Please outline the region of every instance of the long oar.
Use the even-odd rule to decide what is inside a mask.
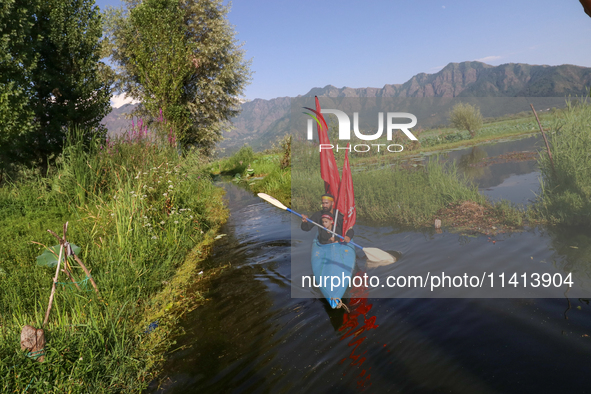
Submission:
[[[362,250],[370,261],[377,262],[382,262],[393,263],[397,260],[393,256],[388,253],[377,248],[366,248],[359,245],[351,241],[349,243],[358,248],[362,249]],[[268,195],[264,193],[258,193],[259,197],[277,207],[292,213],[302,218],[303,216],[287,207],[275,198]],[[344,240],[344,237],[332,231],[313,221],[308,218],[306,218],[307,221],[323,229]]]

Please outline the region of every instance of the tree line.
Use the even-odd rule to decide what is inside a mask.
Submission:
[[[123,8],[100,11],[93,0],[3,0],[0,6],[0,175],[22,165],[40,167],[46,171],[62,150],[68,131],[74,127],[83,130],[86,138],[106,136],[106,129],[99,122],[111,111],[110,98],[114,92],[124,93],[141,102],[136,113],[149,122],[158,118],[166,119],[166,133],[173,132],[181,148],[193,145],[208,155],[239,110],[239,98],[250,77],[249,64],[226,17],[228,9],[220,0],[125,0]]]

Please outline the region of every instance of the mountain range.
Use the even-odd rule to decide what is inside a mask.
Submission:
[[[387,84],[380,88],[354,88],[346,87],[340,88],[330,85],[320,88],[313,88],[307,93],[298,97],[394,97],[398,98],[441,97],[547,97],[588,96],[591,84],[591,68],[569,65],[549,66],[512,63],[495,66],[476,61],[459,63],[450,63],[438,72],[433,74],[419,73],[403,84]],[[289,116],[291,109],[291,100],[288,96],[269,100],[257,99],[243,103],[241,115],[231,120],[235,129],[224,135],[225,139],[218,145],[228,153],[236,150],[246,143],[258,151],[269,147],[271,141],[288,132]],[[126,105],[115,110],[103,120],[111,133],[122,126],[122,114],[131,112],[136,105]]]

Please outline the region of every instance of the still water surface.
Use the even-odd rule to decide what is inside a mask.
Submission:
[[[150,390],[165,393],[275,392],[330,392],[459,393],[591,392],[591,307],[588,300],[563,298],[551,299],[363,299],[363,290],[350,295],[351,314],[329,308],[325,300],[291,298],[291,230],[297,231],[298,220],[234,185],[225,184],[231,217],[221,231],[228,235],[217,241],[206,268],[232,264],[212,284],[206,303],[188,315],[182,323],[185,333],[176,344],[185,348],[171,353],[164,369],[165,380],[161,388]],[[541,240],[554,260],[586,270],[591,266],[591,236],[575,229],[570,232],[563,229],[528,229],[528,236],[506,248],[501,241],[492,253],[509,259],[538,250]],[[412,259],[414,254],[443,254],[456,252],[469,242],[479,242],[456,234],[438,234],[446,242],[427,242],[434,234],[419,232],[398,232],[392,228],[400,239],[401,262]],[[491,189],[522,173],[487,177],[498,179],[498,183],[480,183],[482,189]]]
[[[446,154],[448,160],[454,160],[459,167],[459,172],[464,174],[479,186],[479,191],[494,201],[505,199],[519,205],[527,205],[534,201],[536,196],[540,194],[540,174],[536,160],[530,160],[518,161],[505,159],[506,155],[519,153],[537,157],[537,153],[543,146],[543,140],[539,134],[525,138],[499,143],[494,143],[477,146],[471,148],[453,151]]]

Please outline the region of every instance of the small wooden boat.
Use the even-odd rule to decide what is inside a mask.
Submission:
[[[323,284],[319,287],[333,309],[337,308],[352,279],[352,273],[355,266],[356,257],[354,248],[346,243],[340,243],[322,244],[315,238],[312,245],[312,267],[316,284]],[[333,283],[331,279],[333,277],[339,278],[339,286],[335,286],[331,288]],[[335,278],[334,285],[337,282]]]

